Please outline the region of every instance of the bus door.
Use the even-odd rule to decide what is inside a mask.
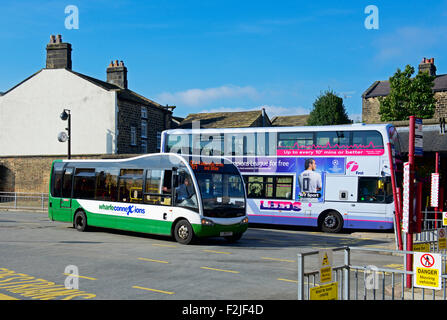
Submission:
[[[58,210],[55,210],[54,213],[55,219],[61,221],[72,221],[72,209],[71,211],[72,203],[72,184],[74,171],[74,167],[66,167],[64,171],[62,182],[62,189],[60,201]]]
[[[358,191],[357,202],[352,204],[351,210],[349,212],[352,219],[351,223],[356,224],[349,227],[360,228],[375,228],[379,229],[383,228],[384,223],[387,211],[386,183],[384,178],[380,177],[358,177]]]

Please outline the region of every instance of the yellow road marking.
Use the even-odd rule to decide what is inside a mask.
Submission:
[[[299,281],[295,280],[292,280],[288,279],[278,278],[277,280],[281,281],[290,282],[296,283]]]
[[[231,252],[213,251],[215,250],[202,250],[205,252],[215,253],[222,254],[231,254]]]
[[[175,294],[175,292],[172,292],[160,290],[148,288],[137,286],[133,286],[132,288],[143,290],[155,292],[167,294]]]
[[[168,264],[169,262],[167,261],[157,260],[145,258],[137,258],[140,260],[152,262],[155,262]]]
[[[19,300],[19,299],[6,295],[0,293],[0,300]]]
[[[283,259],[275,258],[265,257],[261,257],[261,259],[268,260],[278,261],[285,262],[296,262],[296,260],[291,260]]]
[[[168,247],[176,247],[176,245],[161,244],[152,244],[153,246]]]
[[[230,270],[219,269],[207,267],[201,267],[201,269],[204,269],[218,271],[232,273],[239,273],[238,271],[234,271]]]
[[[84,276],[77,275],[75,274],[63,273],[64,275],[69,276],[80,278],[84,279],[93,280],[97,280],[96,278]]]

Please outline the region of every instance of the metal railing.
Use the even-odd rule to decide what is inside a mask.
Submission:
[[[408,277],[414,277],[416,272],[406,270],[405,261],[406,255],[414,255],[415,251],[404,251],[384,249],[349,247],[339,247],[331,250],[334,254],[334,262],[336,257],[341,251],[343,254],[336,265],[332,266],[333,279],[337,286],[337,300],[344,300],[447,300],[446,291],[446,286],[447,276],[444,271],[446,263],[447,255],[441,253],[442,267],[441,278],[442,286],[441,290],[422,288],[416,288],[412,285],[407,289]],[[318,256],[320,251],[312,251],[298,254],[298,300],[311,300],[311,289],[325,285],[321,281],[318,268],[318,262],[313,256]],[[375,266],[369,265],[365,266],[352,264],[351,261],[354,254],[378,254],[383,258],[383,254],[402,256],[403,264],[398,268],[393,268],[382,266]]]
[[[0,209],[21,209],[41,211],[46,211],[48,207],[48,193],[35,193],[13,192],[0,192]]]

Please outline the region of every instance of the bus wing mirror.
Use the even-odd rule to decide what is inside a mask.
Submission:
[[[177,174],[173,174],[173,188],[174,188],[178,187],[179,183],[179,175]]]

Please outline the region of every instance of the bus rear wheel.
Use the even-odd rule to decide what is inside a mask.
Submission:
[[[194,232],[191,225],[188,221],[183,219],[183,220],[178,221],[174,229],[174,236],[176,241],[182,244],[188,244],[192,242],[194,238]]]
[[[343,219],[341,215],[336,211],[333,210],[328,212],[322,217],[320,225],[321,225],[321,229],[323,232],[332,233],[336,233],[340,232],[343,227]]]
[[[84,211],[77,211],[75,215],[73,221],[73,227],[77,230],[81,232],[86,231],[87,229],[87,219],[85,214]]]

